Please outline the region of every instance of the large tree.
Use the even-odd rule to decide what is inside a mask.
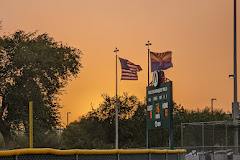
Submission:
[[[0,107],[0,131],[4,137],[6,149],[9,145],[9,140],[11,139],[11,135],[15,133],[14,131],[21,129],[28,130],[28,102],[33,100],[34,108],[34,119],[35,127],[39,129],[50,129],[54,127],[58,124],[59,116],[58,108],[60,107],[58,101],[58,95],[61,94],[62,88],[66,86],[68,81],[77,76],[82,66],[80,62],[81,58],[81,51],[75,48],[57,42],[47,34],[42,34],[38,36],[36,32],[30,33],[26,33],[20,30],[13,34],[0,37],[0,95],[2,99],[2,104]]]
[[[93,148],[110,149],[114,148],[115,140],[115,106],[116,98],[105,94],[101,97],[103,97],[103,101],[96,110],[95,108],[87,114],[81,118],[79,122],[76,121],[67,126],[62,135],[62,143],[64,146],[64,148]],[[126,93],[118,97],[119,115],[119,148],[137,147],[141,147],[145,145],[145,126],[146,122],[145,113],[145,105],[139,101],[137,97],[133,95],[129,95]]]

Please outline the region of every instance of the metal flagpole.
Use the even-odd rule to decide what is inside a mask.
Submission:
[[[236,19],[236,0],[234,0],[234,94],[233,111],[233,123],[235,127],[234,136],[234,154],[237,155],[238,155],[238,127],[239,111],[239,104],[237,100],[237,43],[236,34],[237,36],[237,31],[236,24],[237,26]]]
[[[151,139],[150,133],[151,135],[150,129],[149,131],[146,127],[146,148],[150,148],[151,147],[150,140],[151,142],[150,137]],[[148,87],[149,85],[149,55],[150,53],[149,46],[152,45],[148,40],[148,43],[144,45],[148,46]],[[147,98],[146,100],[146,105],[147,103]]]
[[[116,128],[115,135],[115,139],[116,137],[115,142],[115,149],[118,149],[118,105],[117,90],[117,57],[118,59],[117,52],[119,51],[117,48],[113,51],[116,52],[116,94],[115,109],[115,130]]]
[[[144,45],[148,46],[148,87],[149,85],[149,55],[150,53],[149,46],[152,45],[148,40],[148,43]]]

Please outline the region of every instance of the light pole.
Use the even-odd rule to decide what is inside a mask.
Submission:
[[[68,114],[71,114],[71,112],[67,112],[67,126],[68,124]]]
[[[211,110],[213,116],[213,101],[218,99],[214,98],[212,98],[211,101]]]
[[[116,128],[115,135],[115,149],[118,149],[118,106],[117,91],[117,60],[118,56],[117,58],[117,52],[119,51],[117,48],[113,51],[116,52],[116,94],[115,109],[115,130]]]

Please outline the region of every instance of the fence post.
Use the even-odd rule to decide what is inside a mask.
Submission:
[[[183,134],[183,123],[181,123],[181,145],[183,148],[183,137],[184,139]]]
[[[215,159],[214,156],[215,146],[214,148],[215,141],[214,140],[215,136],[214,132],[215,126],[215,124],[213,124],[213,144],[212,148],[213,160]]]
[[[226,120],[225,124],[225,128],[226,128],[225,132],[226,136],[225,134],[226,138],[226,151],[227,153],[228,145],[228,129],[227,131],[228,127],[227,125],[228,125]]]
[[[151,152],[149,152],[148,155],[148,160],[151,160]]]
[[[117,153],[117,160],[120,160],[120,155],[121,154]]]
[[[29,148],[33,148],[33,101],[29,101]]]
[[[203,154],[204,156],[204,123],[202,123],[202,144]]]
[[[15,160],[18,160],[18,155],[16,155]]]
[[[78,154],[76,154],[76,160],[78,160]]]

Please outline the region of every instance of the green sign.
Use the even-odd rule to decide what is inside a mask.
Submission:
[[[156,87],[152,86],[148,86],[147,89],[147,127],[148,131],[150,129],[167,128],[171,128],[172,126],[172,118],[173,118],[172,114],[173,110],[172,93],[172,82],[170,81],[168,82],[162,83],[158,86]]]

